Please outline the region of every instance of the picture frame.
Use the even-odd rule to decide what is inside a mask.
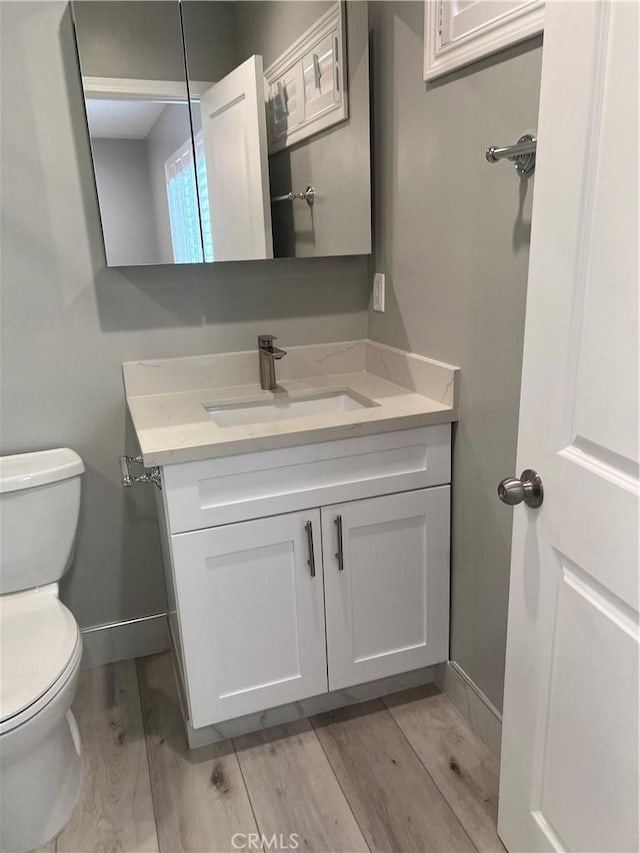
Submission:
[[[542,32],[544,25],[544,0],[477,0],[473,3],[462,0],[425,0],[424,57],[424,81],[431,81]]]
[[[346,13],[344,0],[337,0],[329,10],[323,15],[265,70],[268,144],[270,154],[286,149],[347,119],[349,115],[347,68]]]

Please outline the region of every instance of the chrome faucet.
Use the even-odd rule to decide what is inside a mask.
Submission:
[[[274,346],[273,341],[278,339],[271,335],[258,335],[258,342],[259,364],[260,383],[263,390],[276,390],[276,384],[275,361],[280,359],[286,355],[286,351]]]

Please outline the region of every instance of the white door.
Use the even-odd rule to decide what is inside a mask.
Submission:
[[[322,538],[324,555],[329,689],[333,690],[445,661],[448,656],[450,486],[421,490],[322,508]]]
[[[544,499],[540,509],[515,506],[511,571],[498,830],[510,851],[638,851],[638,816],[638,4],[623,2],[599,3],[548,3],[546,12],[538,154],[533,212],[517,471],[534,467],[543,481]]]
[[[323,583],[319,510],[297,513],[174,535],[172,541],[176,581],[176,588],[192,726],[196,728],[327,692]]]
[[[269,183],[264,80],[262,56],[253,55],[203,94],[200,102],[206,164],[208,196],[214,259],[220,261],[273,258],[273,250]]]

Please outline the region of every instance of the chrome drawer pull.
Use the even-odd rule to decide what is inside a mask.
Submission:
[[[338,567],[339,571],[344,571],[343,542],[343,534],[342,517],[339,513],[334,520],[337,527],[338,546],[338,550],[335,555],[338,560]]]
[[[305,528],[307,535],[309,554],[309,558],[307,562],[310,568],[311,578],[316,576],[314,552],[313,538],[312,521],[306,521]]]

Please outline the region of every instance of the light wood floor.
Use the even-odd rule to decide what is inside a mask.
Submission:
[[[85,775],[79,802],[66,829],[46,850],[69,851],[228,851],[261,847],[249,834],[266,835],[265,850],[294,849],[290,834],[295,834],[300,851],[439,851],[504,851],[496,833],[498,770],[495,760],[473,735],[446,697],[431,686],[408,691],[211,746],[189,751],[183,730],[169,654],[163,654],[82,672],[74,708],[83,740]],[[277,843],[269,848],[269,841],[275,834]]]

